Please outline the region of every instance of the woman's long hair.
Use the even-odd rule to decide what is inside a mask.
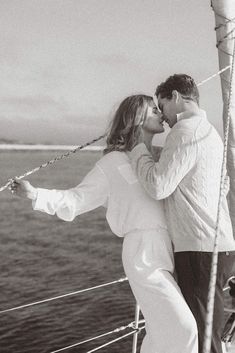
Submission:
[[[138,140],[140,129],[141,122],[143,123],[146,116],[148,105],[153,101],[152,97],[145,95],[134,95],[128,97],[122,101],[117,110],[112,121],[107,137],[106,141],[107,145],[104,151],[104,155],[112,151],[130,151],[134,147]]]

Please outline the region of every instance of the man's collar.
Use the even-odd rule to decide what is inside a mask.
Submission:
[[[199,112],[197,113],[191,111],[187,111],[177,114],[177,122],[183,119],[185,119],[189,118],[193,116],[200,116],[205,118],[206,116],[206,112],[204,110],[200,109],[199,108]]]

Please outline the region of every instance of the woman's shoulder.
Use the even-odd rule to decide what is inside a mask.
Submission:
[[[126,153],[124,152],[117,151],[113,151],[104,155],[97,163],[99,166],[108,167],[112,165],[116,166],[117,167],[118,165],[128,161],[129,159]]]

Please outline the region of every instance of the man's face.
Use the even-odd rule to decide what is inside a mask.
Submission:
[[[160,95],[158,95],[158,96],[158,106],[160,111],[162,112],[164,120],[166,121],[170,128],[172,128],[175,124],[177,121],[177,116],[176,114],[178,113],[177,108],[177,104],[175,99],[173,95],[171,99],[163,98],[162,99]]]

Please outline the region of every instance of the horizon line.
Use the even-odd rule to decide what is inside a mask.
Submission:
[[[56,145],[36,144],[0,144],[0,150],[72,150],[77,148],[81,146],[79,145]],[[106,147],[104,146],[99,146],[93,145],[95,146],[88,146],[81,149],[81,151],[83,150],[96,151],[101,151]]]

